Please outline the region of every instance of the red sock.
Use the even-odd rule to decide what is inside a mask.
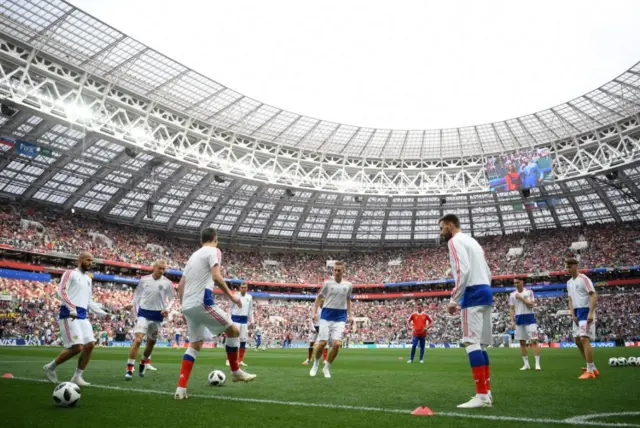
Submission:
[[[308,350],[308,360],[311,360],[313,352],[313,347],[309,347]]]
[[[487,394],[486,367],[487,366],[478,366],[476,367],[472,367],[472,372],[476,387],[476,394]]]
[[[235,350],[231,351],[232,350],[227,350],[227,358],[229,361],[231,371],[234,372],[239,370],[238,355],[238,348],[232,348]]]
[[[132,364],[127,364],[127,371],[133,371],[134,369],[134,365]]]
[[[486,387],[487,391],[489,391],[491,390],[490,381],[490,366],[488,365],[486,366],[485,367],[485,373]]]
[[[328,352],[328,348],[325,348],[323,352],[323,361],[326,361],[327,360]]]
[[[187,387],[188,381],[194,364],[194,360],[183,359],[181,367],[179,380],[178,387],[185,388]]]
[[[242,362],[244,357],[245,351],[246,348],[240,348],[239,351],[239,362]]]

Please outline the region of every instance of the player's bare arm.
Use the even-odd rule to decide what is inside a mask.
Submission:
[[[515,321],[515,307],[514,305],[510,305],[510,317],[513,329],[514,327],[514,330],[516,326]]]
[[[447,308],[448,312],[450,315],[454,315],[457,311],[458,307],[458,305],[456,302],[452,301],[450,303],[449,301]]]
[[[175,297],[175,291],[172,286],[171,289],[171,294],[165,301],[165,309],[161,311],[161,313],[164,318],[168,317],[169,311],[169,307],[170,309],[173,305]]]
[[[590,291],[592,292],[589,292],[590,298],[590,308],[589,313],[587,319],[587,325],[591,325],[593,323],[595,315],[595,311],[597,303],[597,295],[594,291]]]
[[[180,304],[182,305],[184,291],[185,281],[184,276],[180,279],[179,283],[177,293]]]
[[[575,316],[573,304],[572,299],[569,295],[568,299],[568,303],[569,307],[570,315],[572,319],[575,323],[578,323],[578,320],[576,316]]]
[[[518,295],[517,298],[530,308],[533,308],[534,306],[534,302],[520,295]]]
[[[347,322],[350,323],[351,323],[352,319],[351,302],[351,298],[349,295],[347,298]]]
[[[312,319],[314,323],[314,324],[318,322],[318,310],[321,304],[323,298],[324,297],[320,294],[319,293],[315,300],[314,307],[312,313]]]
[[[242,302],[240,298],[232,293],[228,287],[221,274],[220,265],[218,264],[212,268],[211,273],[212,271],[212,277],[215,283],[223,292],[228,298],[240,308],[242,307]]]

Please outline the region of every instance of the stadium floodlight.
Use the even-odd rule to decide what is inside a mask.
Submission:
[[[338,190],[342,192],[358,192],[359,190],[359,183],[354,180],[339,180],[341,181],[336,181],[335,184]]]
[[[153,138],[150,132],[143,127],[136,127],[132,129],[131,128],[130,134],[136,139],[140,141],[152,140]]]
[[[74,103],[64,104],[64,109],[66,113],[69,120],[74,121],[87,121],[93,118],[93,113],[90,108],[80,104]]]

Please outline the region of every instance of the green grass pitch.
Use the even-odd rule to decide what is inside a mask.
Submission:
[[[308,376],[309,367],[300,365],[306,356],[306,349],[256,351],[250,348],[246,355],[247,371],[259,375],[253,384],[228,383],[219,389],[207,386],[207,374],[214,369],[228,370],[224,365],[225,355],[222,351],[205,349],[199,355],[190,380],[188,401],[173,400],[183,350],[159,349],[153,353],[153,365],[160,370],[129,381],[123,379],[128,350],[124,348],[97,348],[84,378],[94,386],[82,387],[82,397],[76,409],[55,408],[50,397],[55,385],[43,382],[42,366],[59,352],[59,348],[8,348],[0,348],[0,374],[13,373],[15,379],[0,379],[0,427],[50,427],[65,426],[143,428],[184,426],[247,427],[362,427],[445,426],[466,427],[559,426],[573,423],[584,426],[640,426],[640,367],[607,367],[609,357],[640,356],[640,348],[596,348],[596,361],[601,375],[597,380],[579,381],[581,360],[577,349],[542,349],[542,372],[519,372],[522,363],[518,349],[491,349],[493,408],[468,410],[456,409],[456,405],[468,400],[474,394],[473,383],[466,355],[462,349],[427,349],[425,364],[406,364],[408,350],[342,350],[332,369],[332,379],[325,379],[320,372],[315,379]],[[69,380],[76,366],[74,359],[58,368],[59,381]],[[411,410],[425,404],[435,412],[435,416],[411,416]],[[596,414],[614,414],[571,420],[567,419]]]

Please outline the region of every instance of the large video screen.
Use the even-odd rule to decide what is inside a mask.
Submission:
[[[488,180],[491,191],[506,192],[527,189],[551,183],[553,181],[552,170],[552,162],[550,150],[545,148],[540,148],[536,149],[526,149],[513,153],[492,156],[487,159],[486,170]]]

